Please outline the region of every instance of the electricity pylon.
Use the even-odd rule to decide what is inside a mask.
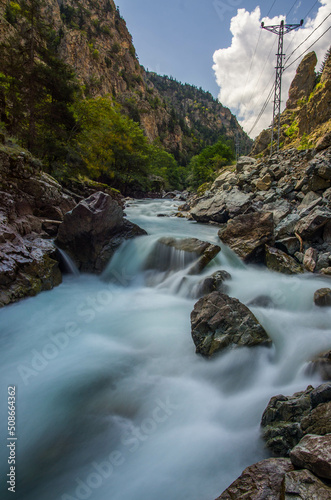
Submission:
[[[264,26],[264,22],[261,23],[261,27],[266,30],[278,35],[278,42],[277,63],[276,67],[275,90],[274,96],[273,119],[272,124],[271,147],[270,155],[272,154],[273,148],[274,128],[276,124],[276,121],[278,121],[278,126],[277,151],[279,150],[280,138],[280,118],[281,96],[282,75],[284,67],[283,63],[285,55],[283,52],[283,38],[285,34],[302,26],[304,21],[301,20],[300,24],[285,24],[283,19],[279,25]]]

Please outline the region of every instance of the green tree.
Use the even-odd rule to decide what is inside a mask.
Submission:
[[[189,175],[189,183],[192,188],[196,190],[201,185],[207,182],[214,180],[216,173],[221,167],[234,160],[234,152],[233,147],[230,142],[221,138],[214,145],[205,147],[200,154],[193,157],[190,162],[189,167],[190,174]]]
[[[75,124],[74,118],[70,108],[78,88],[73,71],[56,56],[56,49],[54,31],[50,24],[46,22],[43,14],[44,0],[19,0],[14,4],[15,10],[15,16],[11,16],[13,27],[9,36],[0,45],[0,95],[2,95],[2,113],[5,117],[6,126],[9,133],[18,137],[23,145],[47,161],[52,169],[52,162],[59,160],[64,161],[66,154],[66,144]],[[11,2],[8,8],[14,9]]]
[[[92,99],[84,99],[74,105],[75,116],[82,131],[77,135],[76,144],[77,150],[84,160],[86,165],[87,173],[92,178],[105,181],[124,192],[130,186],[148,190],[148,176],[151,171],[150,167],[151,161],[149,144],[138,124],[126,116],[120,113],[120,107],[113,102],[109,96]]]

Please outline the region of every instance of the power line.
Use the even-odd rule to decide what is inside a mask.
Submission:
[[[308,12],[304,17],[306,19],[314,8],[315,6],[318,2],[318,0],[316,0],[314,4]]]
[[[290,58],[298,48],[304,44],[313,34],[331,15],[331,12],[329,15],[325,17],[323,21],[306,37],[304,41],[299,44],[291,53],[287,58],[285,62],[285,64],[287,63]]]
[[[268,17],[272,9],[276,2],[276,0],[274,0],[266,16],[267,17]]]
[[[284,71],[288,69],[290,67],[298,60],[316,43],[331,29],[331,26],[329,26],[329,28],[317,39],[299,56],[290,64],[284,68]]]
[[[275,83],[274,83],[271,88],[267,98],[266,99],[259,114],[256,119],[248,134],[250,137],[250,135],[260,120],[265,110],[269,103],[271,98],[274,91]]]
[[[293,9],[297,2],[297,0],[295,0],[295,1],[290,9],[286,15],[286,19],[287,18]]]

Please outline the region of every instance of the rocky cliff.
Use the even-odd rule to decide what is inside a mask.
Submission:
[[[131,36],[121,15],[113,0],[79,0],[44,0],[45,17],[54,27],[54,40],[57,45],[57,50],[61,58],[73,67],[84,89],[85,95],[94,97],[108,95],[113,96],[123,107],[124,111],[134,120],[139,123],[150,141],[160,138],[163,146],[179,160],[184,162],[208,143],[204,139],[201,129],[206,129],[212,138],[224,135],[231,138],[238,131],[244,145],[250,141],[230,112],[215,101],[208,104],[212,113],[201,112],[201,107],[206,107],[205,96],[198,95],[194,104],[194,111],[184,123],[181,119],[182,115],[177,106],[170,105],[159,90],[157,85],[146,74],[138,59]],[[14,16],[11,12],[12,4],[6,0],[0,0],[0,38],[5,37],[16,28],[11,21]]]
[[[285,109],[281,115],[281,130],[280,143],[282,148],[288,148],[295,147],[303,150],[307,148],[312,148],[323,149],[331,144],[331,120],[330,116],[331,100],[331,56],[329,52],[321,75],[316,75],[315,70],[317,59],[315,52],[311,52],[304,57],[297,69],[297,71],[289,90],[289,94]],[[252,156],[268,154],[271,137],[271,129],[263,130],[255,141],[251,153]]]

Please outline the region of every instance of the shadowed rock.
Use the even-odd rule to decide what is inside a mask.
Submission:
[[[331,433],[324,436],[312,435],[310,434],[303,437],[299,443],[292,450],[290,454],[290,458],[294,466],[298,468],[308,469],[318,476],[326,479],[331,480]]]
[[[274,225],[272,213],[255,212],[238,216],[230,221],[224,231],[218,233],[222,242],[229,246],[236,254],[246,262],[259,262],[264,260],[265,244],[270,244],[273,240]]]

